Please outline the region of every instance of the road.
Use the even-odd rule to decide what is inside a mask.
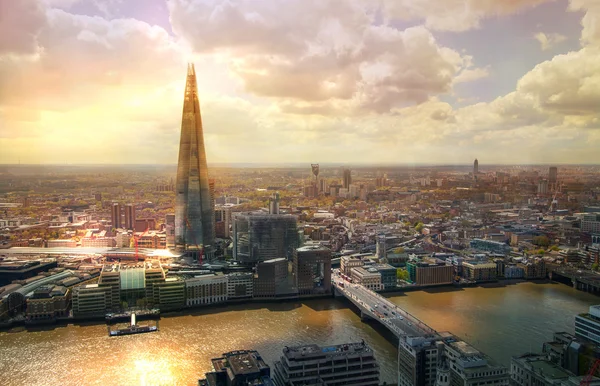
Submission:
[[[415,317],[393,303],[384,297],[368,289],[361,285],[352,283],[340,276],[339,271],[335,270],[332,276],[333,283],[341,293],[354,303],[361,308],[362,311],[388,328],[398,336],[422,336],[437,335],[437,332]]]

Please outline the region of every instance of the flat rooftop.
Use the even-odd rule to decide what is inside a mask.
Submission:
[[[323,355],[327,356],[346,355],[354,353],[367,352],[372,353],[371,348],[366,343],[360,342],[362,343],[352,343],[321,347],[315,344],[291,347],[285,347],[283,352],[286,357],[290,359],[295,359],[301,357],[322,357]]]
[[[234,375],[258,373],[262,369],[268,367],[260,355],[257,351],[235,351],[233,352],[225,353],[222,358],[218,358],[212,360],[215,371],[222,371],[226,368],[229,367]]]
[[[528,362],[532,367],[535,371],[537,373],[541,372],[546,377],[554,380],[557,379],[564,379],[569,378],[569,374],[561,368],[553,363],[545,360],[536,360]]]

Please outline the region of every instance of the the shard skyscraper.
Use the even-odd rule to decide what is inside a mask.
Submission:
[[[205,257],[209,259],[212,257],[212,248],[214,244],[214,204],[211,199],[206,156],[203,135],[203,130],[200,110],[195,71],[193,64],[188,64],[187,76],[184,99],[176,187],[175,226],[175,239],[176,249],[181,252],[185,251],[196,259],[203,252]]]

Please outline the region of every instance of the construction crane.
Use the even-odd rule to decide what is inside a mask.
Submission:
[[[194,234],[192,231],[192,229],[187,217],[185,219],[186,224],[188,229],[192,235],[193,239],[192,241],[193,241],[196,247],[200,254],[199,255],[198,260],[199,264],[202,264],[203,256],[203,248],[200,248],[198,244]]]
[[[600,364],[600,359],[597,359],[594,363],[587,375],[584,377],[580,383],[580,386],[589,386],[591,383],[595,373],[598,368],[599,368]]]
[[[147,228],[141,235],[137,236],[136,237],[134,232],[134,234],[135,252],[135,261],[137,264],[139,256],[138,253],[139,250],[138,245],[138,240],[144,236],[149,232],[149,228]]]

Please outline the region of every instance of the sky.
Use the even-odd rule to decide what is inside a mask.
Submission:
[[[128,0],[0,0],[0,164],[175,164],[177,159],[186,69],[189,62],[195,63],[208,163],[237,163],[468,164],[478,157],[480,164],[567,163],[600,163],[600,0]]]

